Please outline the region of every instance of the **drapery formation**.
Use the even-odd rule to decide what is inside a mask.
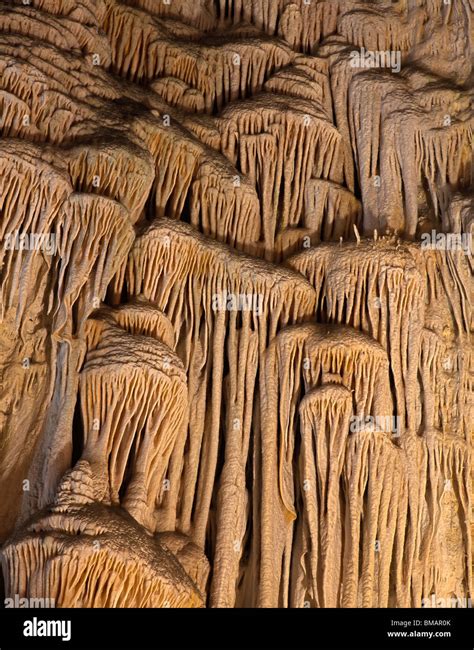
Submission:
[[[467,0],[453,2],[326,0],[36,0],[30,2],[0,1],[0,491],[0,556],[6,595],[53,598],[58,606],[111,607],[419,607],[425,604],[459,602],[472,596],[472,358],[470,298],[472,291],[472,8]]]

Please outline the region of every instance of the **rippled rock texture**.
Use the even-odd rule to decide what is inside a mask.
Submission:
[[[4,0],[0,2],[0,551],[5,597],[52,599],[62,607],[419,607],[428,603],[465,602],[472,594],[472,345],[470,341],[473,213],[472,1],[458,0]]]

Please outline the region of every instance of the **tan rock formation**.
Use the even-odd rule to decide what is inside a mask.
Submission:
[[[59,607],[419,607],[429,602],[464,602],[472,596],[473,471],[472,250],[473,214],[472,3],[468,0],[192,0],[0,0],[0,494],[0,574],[8,596],[53,598]]]

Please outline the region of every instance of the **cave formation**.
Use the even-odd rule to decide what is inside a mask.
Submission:
[[[473,177],[472,54],[474,7],[468,0],[0,0],[0,558],[5,597],[52,599],[60,607],[420,607],[429,602],[464,602],[472,596],[472,443],[473,356],[470,335],[472,281]]]

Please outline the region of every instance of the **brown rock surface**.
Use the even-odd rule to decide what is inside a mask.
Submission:
[[[473,472],[472,251],[473,212],[472,5],[469,1],[372,0],[0,0],[0,557],[5,596],[53,598],[60,607],[420,607],[429,599],[459,602],[472,597]]]

